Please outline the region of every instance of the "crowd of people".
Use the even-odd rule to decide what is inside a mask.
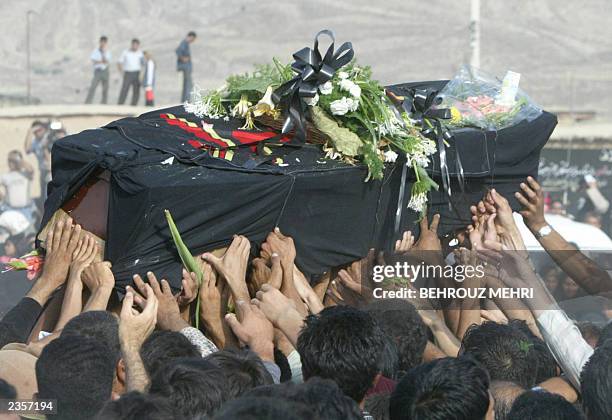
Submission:
[[[98,260],[98,246],[93,236],[69,218],[58,218],[45,240],[45,260],[42,273],[26,296],[0,320],[0,399],[29,398],[54,402],[56,413],[47,413],[48,418],[71,419],[392,419],[498,419],[604,420],[612,417],[612,326],[576,324],[557,304],[548,283],[538,275],[523,242],[507,199],[493,189],[471,208],[473,223],[457,236],[458,246],[448,254],[438,236],[439,215],[421,219],[418,237],[407,231],[398,239],[393,252],[372,252],[345,267],[337,267],[316,281],[308,280],[296,264],[295,240],[274,228],[256,253],[248,238],[237,234],[225,250],[197,256],[203,276],[183,271],[180,291],[171,289],[170,283],[151,272],[136,275],[119,300],[110,262]],[[612,285],[609,274],[550,227],[544,217],[545,198],[539,183],[528,177],[516,193],[524,222],[550,256],[551,261],[590,296],[606,299]],[[437,275],[425,281],[414,278],[373,281],[374,267],[399,263],[480,267],[484,276],[471,274],[461,279]],[[532,289],[529,298],[505,298],[500,294],[474,294],[470,292],[509,289]],[[463,289],[466,293],[440,298],[424,297],[418,292],[431,286],[443,291]],[[385,290],[387,299],[375,298],[375,289]],[[406,289],[416,293],[393,298]]]
[[[128,49],[123,50],[117,62],[118,71],[122,74],[122,82],[118,97],[118,105],[125,104],[129,91],[133,91],[130,104],[134,106],[138,104],[140,97],[140,86],[144,88],[145,106],[154,106],[154,93],[156,74],[156,65],[152,52],[148,50],[144,51],[140,50],[140,40],[134,37]],[[87,95],[85,103],[89,104],[93,102],[97,88],[101,84],[101,103],[105,105],[108,101],[108,91],[110,76],[110,67],[112,60],[112,54],[109,48],[107,36],[101,36],[97,46],[89,56],[93,67],[93,77]],[[182,83],[181,102],[187,101],[192,89],[192,64],[190,46],[197,37],[195,31],[190,31],[175,50],[177,71],[182,74]]]

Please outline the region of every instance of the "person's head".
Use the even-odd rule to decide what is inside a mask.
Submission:
[[[140,355],[145,369],[150,377],[154,377],[160,369],[165,368],[168,363],[175,359],[182,358],[196,358],[201,357],[199,350],[183,335],[179,332],[163,331],[154,331],[144,342],[140,350]]]
[[[0,352],[0,378],[7,381],[15,388],[18,398],[23,399],[28,399],[33,398],[37,391],[36,372],[36,367],[37,357],[30,353],[24,348],[26,344],[18,343],[14,343],[18,346],[24,346],[20,348],[9,349],[9,347],[3,348]]]
[[[121,398],[107,402],[95,418],[95,420],[139,420],[143,419],[152,420],[158,420],[175,419],[177,418],[175,409],[168,400],[162,397],[133,391],[123,395]]]
[[[522,331],[528,337],[530,345],[529,352],[530,357],[533,357],[536,361],[537,366],[535,376],[535,383],[538,384],[558,375],[558,369],[557,362],[544,341],[533,333],[525,321],[516,319],[508,321],[508,324]]]
[[[592,420],[599,419],[607,419],[612,418],[612,390],[612,341],[606,341],[597,347],[594,352],[585,365],[582,370],[580,379],[583,408],[587,418]]]
[[[14,150],[10,151],[7,158],[8,162],[8,166],[11,171],[16,171],[20,169],[23,163],[23,156],[21,152],[17,150]]]
[[[197,35],[195,31],[189,31],[186,37],[187,42],[190,43],[194,42],[197,37]]]
[[[491,380],[498,380],[515,382],[527,388],[531,388],[535,384],[538,361],[532,348],[533,346],[531,339],[522,330],[511,324],[501,324],[493,322],[485,322],[480,325],[473,325],[467,330],[463,338],[461,348],[462,353],[471,356],[479,362],[489,373]]]
[[[248,390],[258,386],[272,384],[273,379],[261,360],[256,354],[250,351],[242,350],[223,350],[211,354],[204,359],[210,362],[222,370],[227,378],[229,387],[229,398],[235,398],[242,395]]]
[[[566,275],[562,279],[561,288],[563,295],[564,299],[571,299],[576,298],[579,294],[580,288],[576,282],[570,277]]]
[[[422,357],[427,341],[427,330],[420,316],[413,305],[406,301],[394,299],[384,300],[377,299],[368,305],[366,310],[378,323],[386,334],[393,339],[397,347],[399,356],[399,369],[403,371],[407,371],[418,365],[422,362]]]
[[[584,418],[581,412],[576,408],[562,396],[544,391],[532,391],[530,390],[523,393],[516,399],[507,417],[508,420],[579,420]]]
[[[597,342],[597,346],[599,346],[603,345],[606,341],[611,340],[612,340],[612,322],[608,322],[600,331],[600,334]]]
[[[47,130],[47,125],[43,122],[39,120],[35,120],[31,125],[31,129],[33,134],[35,138],[42,138],[46,132]]]
[[[285,399],[302,403],[313,410],[316,417],[329,420],[358,420],[362,419],[361,413],[357,404],[354,400],[344,394],[335,382],[331,380],[315,377],[297,386],[287,388]]]
[[[365,312],[348,306],[333,306],[325,309],[318,314],[308,316],[305,320],[304,326],[298,338],[297,349],[300,355],[302,364],[302,373],[305,380],[315,376],[334,380],[346,395],[358,402],[362,401],[367,391],[373,384],[379,372],[379,357],[384,348],[385,335],[381,328],[372,317]]]
[[[4,256],[13,257],[17,257],[18,251],[16,242],[14,238],[10,237],[5,240],[5,241],[3,245],[3,254]]]
[[[583,321],[578,323],[576,323],[583,337],[591,347],[595,348],[599,341],[601,335],[602,329],[600,326],[593,322],[587,321]]]
[[[560,201],[557,200],[552,202],[550,208],[549,213],[559,215],[565,215],[566,212],[564,204]]]
[[[419,366],[406,373],[392,394],[390,402],[390,420],[439,420],[451,418],[458,420],[493,420],[493,403],[489,393],[489,375],[474,359],[464,356],[455,358],[443,358]]]
[[[366,398],[364,408],[374,419],[379,420],[390,420],[389,406],[391,397],[391,394],[387,393],[379,393],[377,394],[372,394]]]
[[[213,415],[229,397],[229,384],[224,372],[199,356],[198,358],[186,358],[173,360],[157,372],[151,379],[150,394],[161,396],[168,399],[175,409],[187,418],[196,418]]]
[[[555,296],[556,296],[560,285],[560,281],[561,271],[557,266],[550,266],[543,270],[543,274],[542,278],[549,292]]]
[[[602,219],[600,215],[594,212],[586,212],[583,219],[583,223],[585,223],[593,226],[600,229],[602,228]]]
[[[100,49],[104,49],[107,45],[108,44],[108,40],[107,36],[104,36],[104,35],[99,38],[99,45]]]
[[[36,364],[36,375],[38,386],[37,399],[52,399],[57,400],[58,412],[53,418],[68,419],[91,419],[111,397],[114,369],[114,361],[108,346],[98,340],[88,337],[75,335],[73,336],[61,336],[45,346]]]
[[[245,396],[230,401],[214,416],[214,420],[233,420],[237,419],[244,420],[275,420],[279,419],[286,420],[321,420],[321,418],[315,416],[313,411],[308,407],[300,403],[287,400],[268,397],[251,397]]]
[[[131,40],[131,44],[130,47],[132,51],[135,51],[139,49],[140,43],[139,39],[135,38]]]
[[[153,56],[151,52],[147,50],[143,52],[143,57],[144,55],[145,60],[152,60],[153,58]]]
[[[495,420],[506,420],[514,402],[525,390],[524,388],[519,385],[512,382],[504,381],[492,381],[490,385],[490,391],[494,401],[495,411]]]

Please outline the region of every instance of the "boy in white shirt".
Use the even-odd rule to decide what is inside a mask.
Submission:
[[[123,73],[123,81],[119,96],[118,104],[120,105],[124,104],[130,87],[132,88],[132,96],[131,105],[133,106],[137,105],[139,99],[140,79],[140,75],[144,62],[144,57],[142,51],[139,49],[140,43],[138,39],[133,39],[131,42],[131,46],[129,50],[124,50],[119,59],[118,64],[119,71]]]

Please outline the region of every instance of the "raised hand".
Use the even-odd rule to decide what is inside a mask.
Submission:
[[[42,276],[47,282],[56,288],[66,281],[67,275],[80,239],[81,239],[81,225],[73,226],[72,219],[69,217],[64,220],[60,219],[56,221],[53,227],[49,231],[45,241],[46,249],[46,253]]]
[[[217,257],[210,253],[203,254],[201,258],[211,264],[216,271],[225,278],[235,301],[242,300],[247,302],[250,298],[246,283],[246,273],[250,248],[250,242],[245,236],[234,236],[234,239],[222,257]]]
[[[395,254],[407,254],[412,248],[414,244],[414,237],[411,231],[407,231],[402,234],[402,239],[396,240],[395,247]]]
[[[182,288],[180,292],[176,297],[177,302],[180,308],[182,309],[186,308],[196,299],[198,291],[197,278],[195,273],[190,273],[184,269],[182,271]]]
[[[238,339],[246,345],[263,360],[270,361],[274,361],[274,327],[263,312],[256,306],[244,301],[237,301],[236,306],[243,315],[240,322],[234,314],[229,314],[224,317],[226,321]]]
[[[84,233],[79,241],[77,247],[73,253],[73,259],[69,269],[69,281],[81,282],[81,275],[85,269],[92,264],[98,252],[98,245],[94,237],[90,234]]]
[[[519,202],[523,205],[523,210],[519,212],[522,216],[526,226],[533,232],[536,232],[547,224],[544,215],[544,201],[543,192],[539,184],[531,177],[527,177],[527,183],[520,183],[521,192],[515,192],[515,196]]]
[[[162,330],[174,331],[178,331],[190,325],[181,317],[179,306],[167,280],[163,279],[159,282],[153,272],[148,272],[147,274],[148,286],[142,279],[139,275],[134,275],[133,279],[136,286],[139,290],[141,294],[137,294],[131,287],[127,286],[125,289],[134,295],[134,300],[139,307],[144,311],[147,305],[148,298],[144,297],[147,292],[147,286],[151,287],[154,296],[158,302],[157,307],[157,323]]]

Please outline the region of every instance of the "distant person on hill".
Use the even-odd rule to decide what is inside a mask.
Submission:
[[[102,98],[101,103],[106,105],[108,97],[109,75],[109,64],[111,60],[111,53],[107,49],[108,40],[106,36],[101,36],[99,42],[98,48],[94,49],[90,56],[93,65],[94,73],[85,103],[89,104],[92,103],[95,92],[97,87],[100,82],[102,83]]]
[[[140,77],[144,62],[144,56],[140,48],[140,42],[137,38],[132,39],[130,48],[123,51],[118,62],[118,67],[120,72],[123,72],[123,81],[119,96],[118,105],[124,105],[130,86],[132,89],[132,96],[131,105],[133,106],[137,105],[139,99],[140,81]]]
[[[192,64],[190,48],[190,44],[194,42],[196,38],[196,34],[194,31],[190,31],[185,38],[181,42],[176,50],[177,60],[177,71],[183,73],[183,84],[181,98],[181,102],[186,102],[189,98],[192,88]]]
[[[151,53],[148,51],[144,52],[145,63],[143,81],[143,86],[145,90],[145,106],[154,106],[154,90],[155,80],[156,64]]]

